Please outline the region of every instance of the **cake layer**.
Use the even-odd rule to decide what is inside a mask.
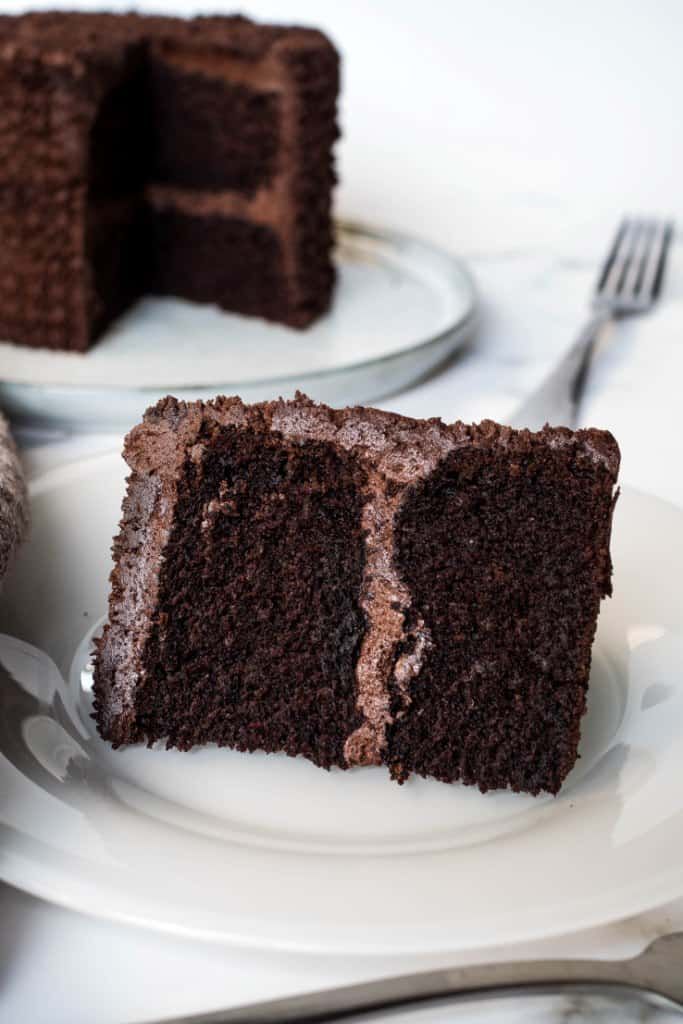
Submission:
[[[246,750],[260,749],[302,753],[321,766],[343,763],[343,743],[362,718],[355,705],[354,657],[364,625],[358,602],[363,562],[359,468],[346,455],[319,441],[286,446],[262,430],[241,431],[235,426],[212,423],[198,432],[193,453],[177,482],[174,512],[158,580],[157,603],[169,613],[156,617],[145,643],[145,683],[135,695],[135,730],[117,737],[126,741],[164,739],[183,750],[208,740]]]
[[[87,346],[87,309],[89,302],[85,256],[84,228],[87,205],[87,190],[81,187],[50,190],[3,186],[0,193],[0,338],[50,348],[81,349]]]
[[[83,185],[55,190],[0,185],[0,338],[34,346],[77,351],[85,350],[93,337],[141,293],[143,276],[148,273],[149,262],[144,239],[140,237],[139,201],[126,199],[92,199]]]
[[[414,487],[402,507],[397,520],[397,565],[413,598],[412,614],[422,617],[431,642],[419,676],[411,681],[409,712],[393,721],[388,735],[388,760],[396,776],[403,777],[414,771],[449,782],[459,780],[492,789],[505,783],[515,790],[556,792],[576,760],[582,714],[585,710],[591,649],[601,596],[610,592],[611,563],[609,553],[614,457],[601,435],[595,450],[591,438],[549,433],[541,438],[489,428],[476,445],[454,450],[428,479]]]
[[[62,187],[87,183],[90,175],[91,132],[98,118],[101,104],[131,76],[135,76],[141,60],[140,45],[115,31],[95,30],[99,21],[83,16],[39,14],[20,17],[0,17],[0,182],[25,186]],[[93,36],[90,40],[86,33],[88,23],[92,26]]]
[[[233,190],[250,196],[260,187],[269,187],[277,174],[281,141],[281,111],[280,86],[270,87],[265,83],[259,87],[244,83],[243,62],[232,62],[234,80],[176,66],[155,51],[149,63],[149,100],[153,116],[151,127],[153,135],[150,181],[200,189]]]
[[[152,252],[148,289],[155,294],[179,296],[195,302],[214,302],[225,309],[287,322],[289,315],[289,297],[283,269],[281,240],[270,227],[242,219],[217,215],[191,215],[171,206],[149,207],[149,225],[146,231]]]
[[[487,788],[556,792],[575,761],[599,602],[610,590],[609,540],[619,453],[613,438],[605,432],[546,428],[535,435],[486,422],[476,426],[417,421],[374,410],[332,410],[300,398],[245,407],[237,398],[188,405],[169,398],[150,411],[126,439],[125,455],[132,469],[115,556],[109,619],[96,659],[95,690],[98,724],[103,736],[116,744],[164,738],[183,749],[199,741],[303,755],[326,767],[385,764],[400,782],[412,772]]]

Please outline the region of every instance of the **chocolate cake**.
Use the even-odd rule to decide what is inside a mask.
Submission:
[[[236,748],[301,754],[324,768],[384,764],[399,782],[413,773],[490,788],[556,793],[576,759],[600,598],[610,593],[609,539],[620,451],[609,432],[546,427],[542,432],[517,431],[487,421],[475,426],[414,420],[372,409],[333,410],[300,397],[245,407],[238,397],[188,404],[169,398],[162,400],[126,438],[124,455],[131,469],[120,531],[115,543],[109,618],[95,658],[95,708],[100,734],[115,745],[160,741],[183,750],[209,742]]]
[[[6,420],[0,413],[0,581],[4,575],[11,557],[19,544],[25,537],[28,526],[28,498],[23,475],[14,443]]]
[[[327,37],[314,30],[257,25],[241,17],[201,17],[189,20],[150,16],[71,13],[35,13],[0,19],[0,337],[25,345],[84,351],[118,314],[144,293],[171,295],[303,327],[328,308],[334,281],[330,200],[334,177],[331,153],[337,130],[338,57]]]

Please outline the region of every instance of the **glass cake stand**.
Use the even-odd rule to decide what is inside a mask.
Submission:
[[[429,373],[470,337],[476,320],[476,293],[472,278],[461,261],[437,247],[399,233],[347,222],[338,222],[336,257],[338,281],[331,311],[305,332],[220,311],[217,307],[171,299],[145,298],[119,320],[87,354],[55,352],[0,342],[0,404],[15,420],[71,429],[126,428],[139,419],[146,408],[168,393],[187,400],[237,393],[247,402],[292,396],[298,388],[315,399],[339,405],[367,402],[397,391]]]

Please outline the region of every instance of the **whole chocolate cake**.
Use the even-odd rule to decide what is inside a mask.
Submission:
[[[145,292],[173,295],[303,327],[328,308],[333,286],[331,204],[339,56],[319,31],[257,25],[241,17],[202,17],[191,20],[146,16],[72,13],[37,13],[0,20],[0,338],[21,344],[83,351],[115,317]]]
[[[161,740],[183,750],[208,742],[237,748],[301,754],[324,768],[384,764],[400,782],[413,773],[490,788],[557,792],[576,759],[600,598],[610,593],[610,532],[620,451],[609,432],[546,427],[540,433],[513,430],[488,421],[476,426],[414,420],[372,409],[333,410],[300,397],[246,407],[237,397],[189,405],[167,397],[127,436],[124,455],[131,469],[120,532],[115,542],[109,618],[95,658],[95,709],[101,735],[116,745]]]

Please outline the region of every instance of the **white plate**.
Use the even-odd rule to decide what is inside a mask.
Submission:
[[[87,354],[54,352],[0,342],[0,403],[14,418],[89,429],[105,426],[127,426],[140,418],[145,409],[169,392],[187,400],[239,393],[246,402],[292,396],[298,388],[316,399],[339,405],[366,402],[397,391],[432,370],[468,339],[474,326],[476,299],[472,280],[463,263],[436,247],[400,234],[345,223],[338,225],[337,265],[338,279],[331,311],[305,331],[222,312],[216,307],[170,299],[146,298],[121,318]]]
[[[33,536],[7,580],[0,608],[0,629],[46,651],[59,667],[17,642],[2,642],[3,684],[0,688],[0,874],[7,882],[81,910],[209,939],[302,950],[383,953],[442,951],[521,940],[588,927],[643,910],[683,893],[683,681],[683,606],[679,596],[683,569],[683,513],[660,501],[626,491],[618,502],[614,533],[615,597],[602,607],[580,762],[558,798],[533,798],[414,779],[399,788],[379,768],[327,773],[300,759],[208,749],[186,753],[138,748],[115,752],[97,737],[79,678],[83,638],[106,609],[110,541],[118,516],[125,469],[119,456],[113,454],[54,470],[33,484]]]

